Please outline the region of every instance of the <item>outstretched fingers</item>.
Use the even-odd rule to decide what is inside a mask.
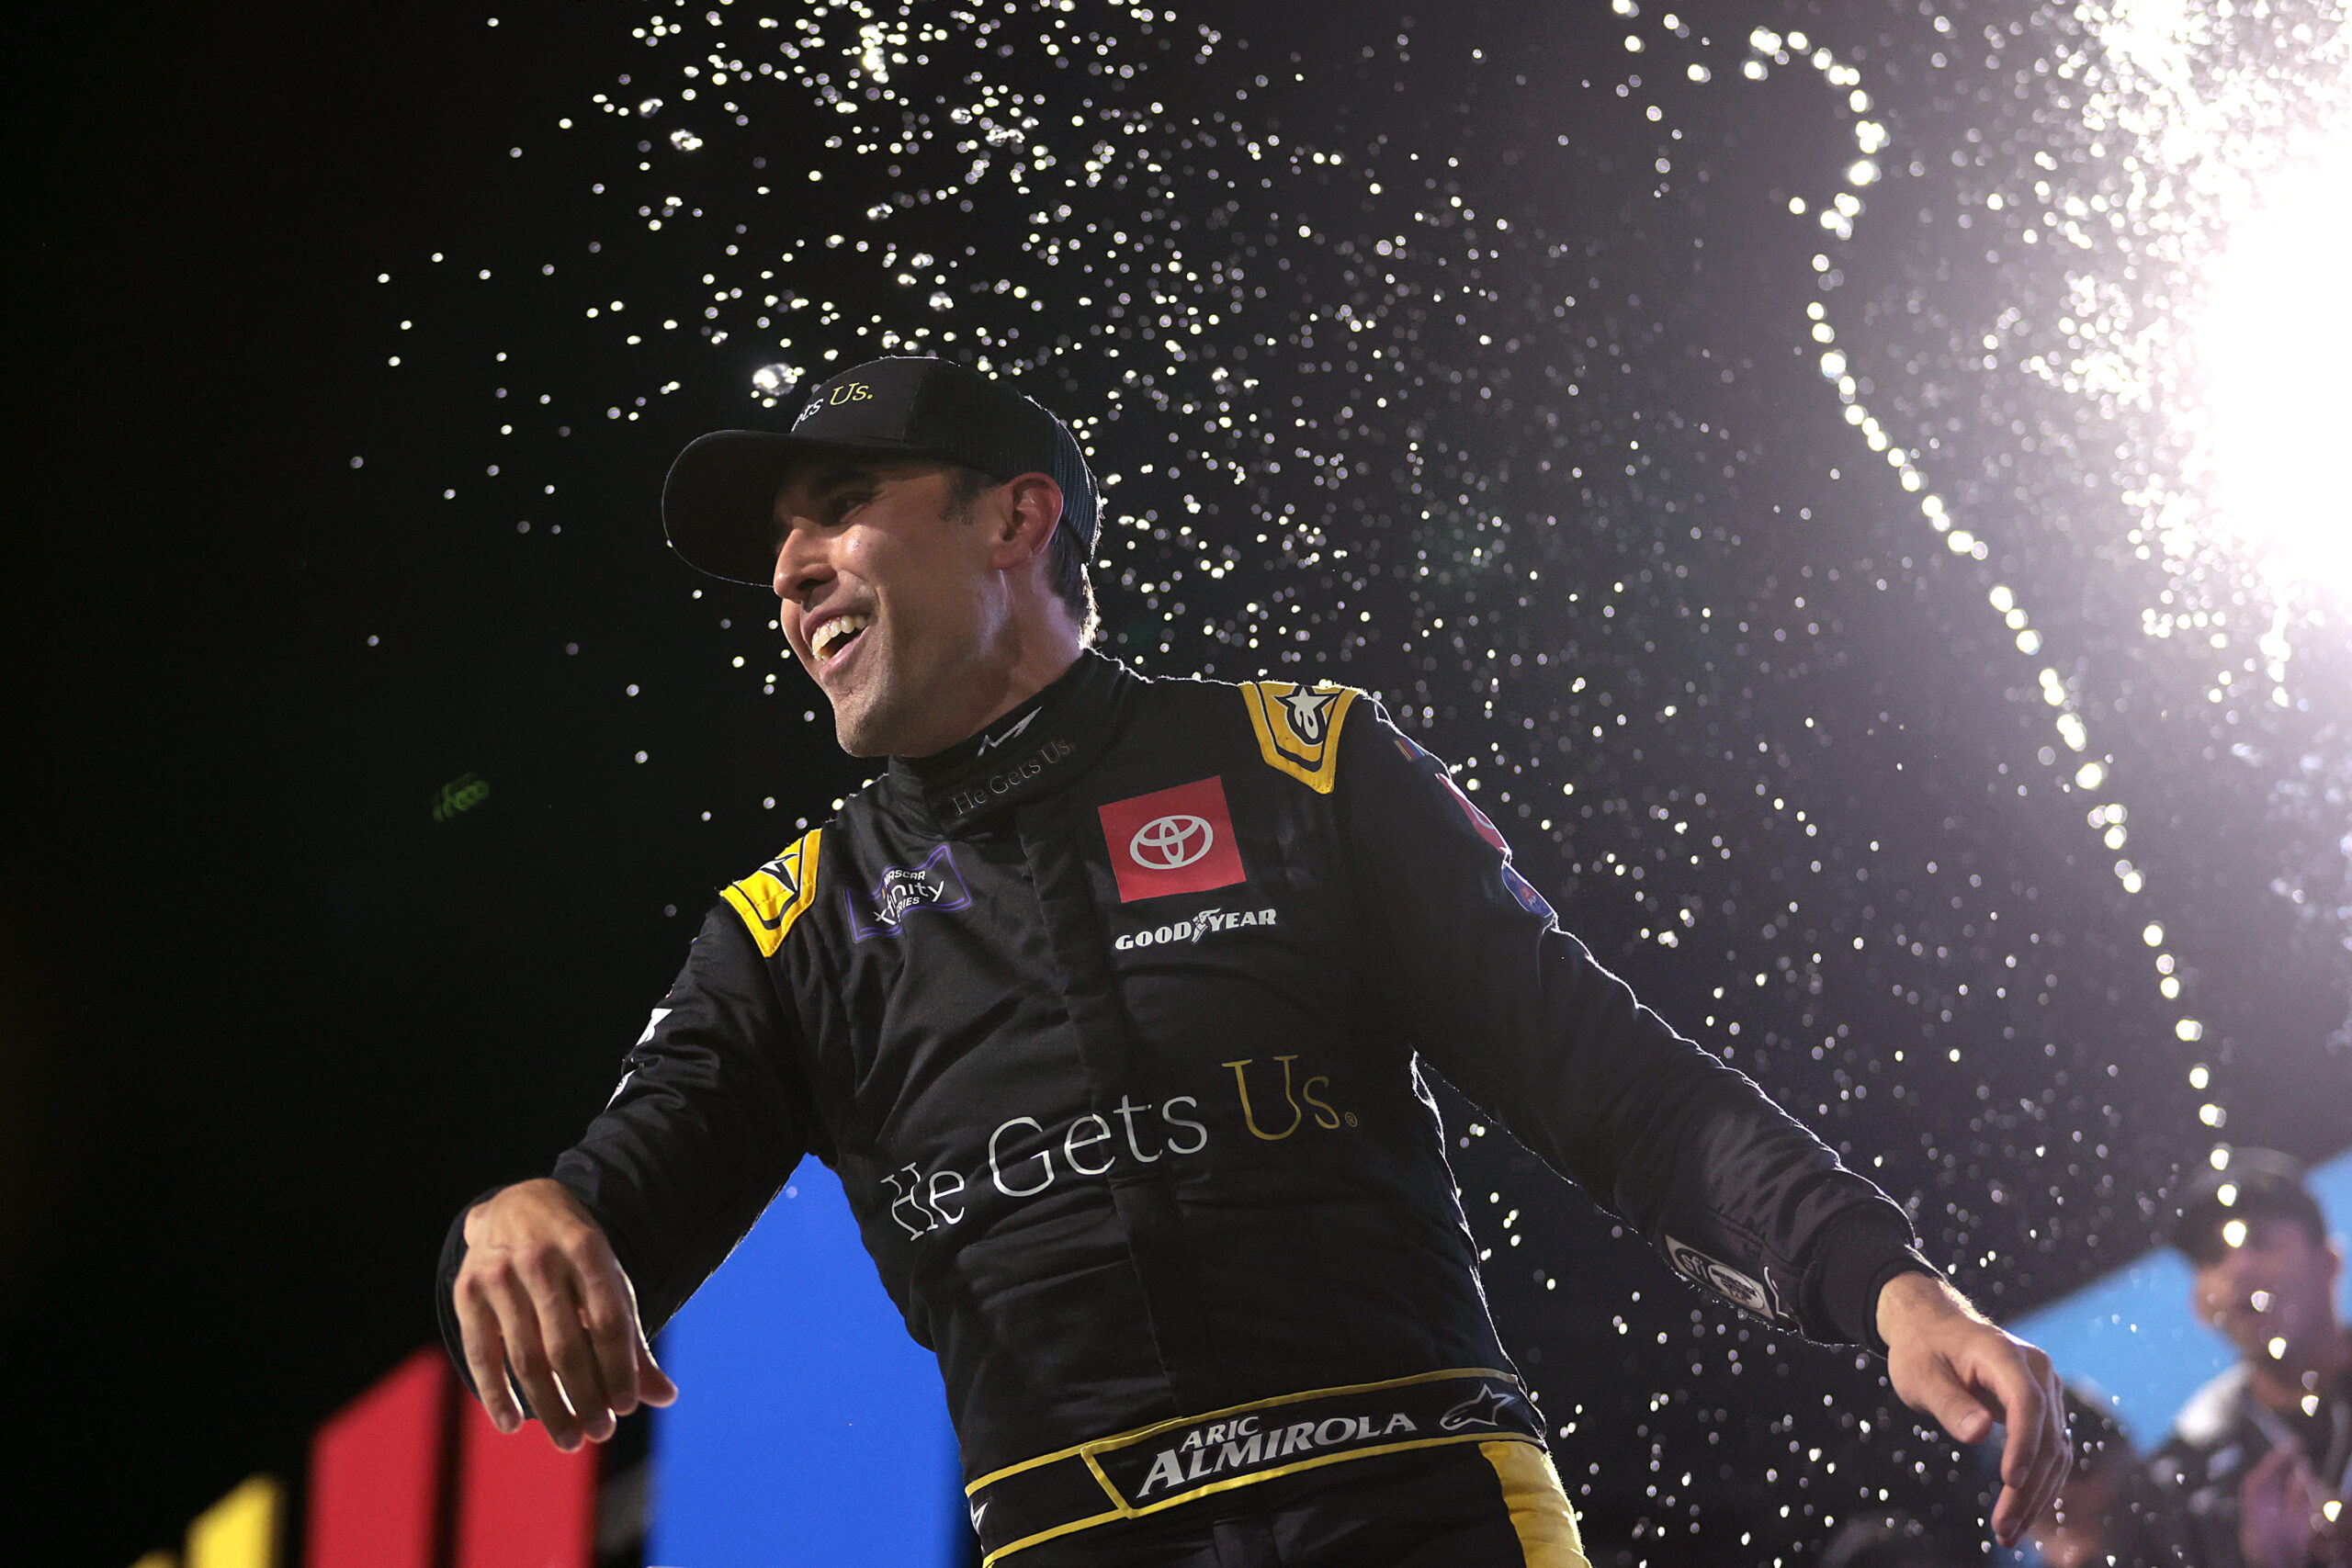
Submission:
[[[2051,1507],[2071,1467],[2071,1450],[2065,1434],[2064,1398],[2048,1356],[2040,1349],[2003,1336],[1975,1376],[1989,1403],[1998,1407],[2007,1428],[2001,1464],[2003,1489],[1991,1519],[1996,1537],[2006,1545],[2014,1545],[2029,1526]]]
[[[656,1361],[640,1326],[637,1340],[637,1358],[640,1396],[645,1404],[657,1407],[667,1407],[678,1398],[678,1389]]]
[[[555,1446],[569,1452],[581,1441],[580,1424],[558,1380],[557,1367],[545,1334],[539,1304],[514,1270],[500,1269],[488,1274],[483,1286],[495,1312],[505,1348],[505,1369],[494,1373],[491,1381],[503,1387],[508,1371]]]
[[[519,1429],[525,1418],[514,1397],[506,1377],[507,1350],[499,1318],[482,1281],[461,1276],[454,1295],[468,1371],[488,1417],[501,1433],[511,1434]]]
[[[614,1429],[614,1398],[607,1391],[598,1356],[583,1325],[580,1282],[567,1257],[556,1252],[547,1255],[526,1255],[521,1263],[547,1365],[558,1381],[571,1419],[560,1425],[547,1419],[548,1432],[560,1449],[571,1450],[583,1438],[602,1442]],[[526,1384],[536,1408],[538,1393]]]
[[[640,1353],[645,1345],[631,1285],[616,1259],[600,1240],[572,1256],[577,1319],[596,1368],[599,1390],[613,1418],[628,1416],[648,1399],[640,1375]],[[598,1432],[592,1422],[591,1436],[601,1439],[610,1432]]]
[[[599,1226],[577,1199],[551,1179],[539,1179],[502,1190],[469,1211],[464,1224],[468,1251],[454,1290],[468,1365],[486,1412],[502,1431],[514,1432],[526,1417],[509,1387],[509,1374],[557,1447],[569,1451],[584,1440],[605,1441],[639,1404],[669,1404],[677,1393],[654,1361],[639,1315],[633,1288]]]

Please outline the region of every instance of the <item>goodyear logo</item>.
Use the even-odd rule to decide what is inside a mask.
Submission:
[[[1347,715],[1361,691],[1325,682],[1311,686],[1268,681],[1244,682],[1240,688],[1266,763],[1326,795],[1335,785],[1339,737]]]
[[[774,957],[796,920],[814,903],[822,829],[813,829],[752,874],[726,887],[721,896],[744,921],[763,956]]]

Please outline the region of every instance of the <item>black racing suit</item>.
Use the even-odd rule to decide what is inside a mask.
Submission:
[[[1878,1286],[1920,1261],[1905,1215],[1736,1072],[1669,1029],[1560,928],[1487,819],[1367,695],[1342,688],[1146,679],[1091,654],[1039,696],[940,758],[903,761],[759,872],[724,890],[607,1107],[553,1171],[600,1222],[657,1329],[725,1257],[807,1153],[839,1173],[883,1280],[915,1338],[938,1355],[984,1543],[993,1551],[1089,1516],[1132,1511],[1310,1461],[1543,1432],[1496,1337],[1421,1064],[1434,1067],[1552,1166],[1645,1233],[1682,1273],[1745,1307],[1820,1340],[1872,1345]],[[463,1241],[454,1226],[442,1270],[443,1319]]]

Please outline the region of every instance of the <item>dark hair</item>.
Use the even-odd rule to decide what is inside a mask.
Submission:
[[[1056,594],[1069,610],[1079,630],[1081,646],[1091,645],[1099,633],[1100,621],[1088,568],[1087,548],[1075,527],[1057,523],[1050,541],[1047,566],[1048,581]],[[957,464],[948,467],[949,491],[948,516],[966,522],[982,492],[1002,481],[980,470]]]
[[[2181,1184],[2171,1239],[2198,1269],[2209,1268],[2222,1260],[2231,1250],[2224,1233],[2227,1221],[2274,1215],[2294,1221],[2318,1247],[2327,1242],[2326,1218],[2306,1183],[2304,1167],[2289,1156],[2262,1148],[2233,1149],[2225,1168],[2199,1168]]]

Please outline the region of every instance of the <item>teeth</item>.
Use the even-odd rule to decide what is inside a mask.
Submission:
[[[860,615],[847,615],[829,621],[821,626],[811,643],[812,651],[820,661],[830,659],[837,648],[855,633],[861,631],[872,623],[872,616]]]

